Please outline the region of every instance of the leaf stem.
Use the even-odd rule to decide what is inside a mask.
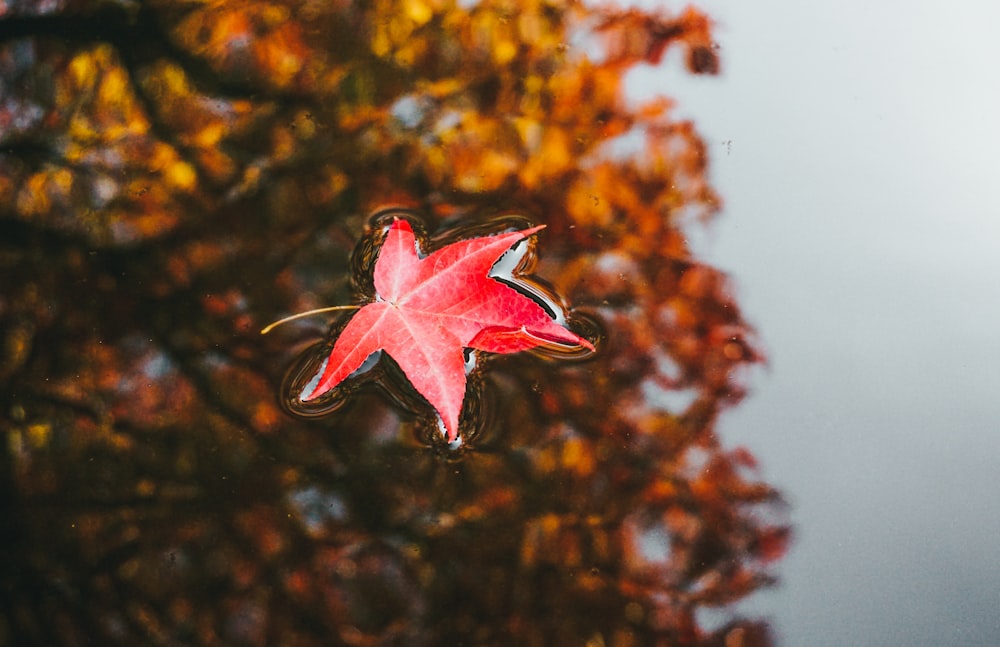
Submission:
[[[289,316],[276,321],[268,325],[261,330],[260,334],[266,334],[279,325],[301,318],[314,315],[333,311],[346,310],[353,310],[358,309],[362,306],[356,305],[350,305],[346,306],[332,306],[306,311]]]

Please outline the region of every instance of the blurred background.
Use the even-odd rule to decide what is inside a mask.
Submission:
[[[724,64],[720,78],[686,78],[667,67],[630,74],[627,87],[638,97],[661,87],[677,98],[682,114],[694,116],[711,150],[711,178],[725,199],[723,217],[695,246],[733,276],[749,320],[756,326],[769,353],[769,367],[753,376],[750,398],[722,418],[725,439],[750,446],[792,505],[797,541],[780,568],[781,586],[753,597],[744,607],[770,616],[783,646],[996,645],[1000,634],[1000,473],[995,467],[1000,451],[1000,203],[995,183],[1000,136],[1000,88],[994,68],[1000,59],[1000,7],[994,2],[871,2],[805,3],[767,0],[745,3],[707,1],[698,4],[717,20],[715,35]]]
[[[683,74],[712,74],[720,68],[708,17],[693,8],[645,11],[545,0],[250,1],[205,3],[55,0],[0,3],[0,517],[0,645],[405,646],[763,647],[774,643],[765,617],[735,605],[772,584],[790,537],[787,508],[746,443],[769,434],[750,428],[730,442],[717,434],[719,415],[739,403],[763,353],[726,275],[696,252],[690,237],[718,214],[719,195],[706,180],[709,144],[664,100],[626,102],[621,85],[627,74],[676,50]],[[387,206],[403,211],[433,246],[460,232],[494,233],[514,213],[547,227],[537,235],[537,278],[570,309],[568,321],[600,347],[586,362],[520,353],[475,361],[458,427],[464,443],[453,453],[436,430],[435,412],[409,389],[388,357],[330,397],[345,406],[322,418],[295,407],[299,391],[281,386],[338,331],[338,316],[297,320],[262,338],[261,327],[290,313],[373,298],[371,266],[385,229],[370,216]]]

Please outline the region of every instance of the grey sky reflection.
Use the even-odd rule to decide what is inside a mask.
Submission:
[[[744,308],[769,349],[771,367],[754,375],[752,396],[723,419],[727,441],[752,447],[769,481],[784,489],[792,505],[797,537],[790,556],[780,565],[781,587],[753,597],[743,609],[771,617],[782,644],[789,646],[996,645],[1000,629],[1000,504],[1000,395],[1000,199],[994,186],[1000,142],[1000,91],[995,72],[1000,46],[993,32],[1000,19],[1000,5],[988,2],[928,3],[865,3],[855,0],[822,6],[788,0],[741,3],[714,1],[697,3],[716,17],[724,64],[722,78],[687,79],[676,56],[661,70],[643,70],[629,79],[636,96],[659,88],[679,99],[679,113],[694,118],[710,147],[714,182],[726,201],[725,215],[697,239],[705,256],[732,273]]]

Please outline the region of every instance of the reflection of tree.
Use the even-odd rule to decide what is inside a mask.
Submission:
[[[705,150],[689,124],[672,120],[665,100],[629,109],[620,97],[623,72],[680,45],[693,71],[713,71],[717,66],[705,18],[691,9],[672,19],[540,0],[325,2],[109,2],[8,3],[0,12],[0,314],[4,482],[0,634],[9,644],[298,645],[533,645],[768,644],[764,626],[740,620],[712,633],[698,626],[696,610],[735,601],[769,580],[766,564],[781,554],[786,533],[774,490],[749,478],[753,457],[720,447],[712,429],[720,408],[740,398],[739,368],[759,359],[721,274],[691,257],[682,228],[691,217],[710,216],[719,204],[704,179]],[[362,391],[351,408],[319,424],[288,419],[275,405],[283,365],[319,332],[304,322],[262,340],[258,325],[286,313],[351,300],[349,254],[371,208],[391,202],[418,208],[437,226],[478,214],[517,210],[547,224],[538,273],[604,324],[609,336],[597,361],[566,365],[518,355],[496,359],[488,379],[496,432],[461,462],[448,464],[413,442],[409,424],[375,391]],[[587,42],[596,59],[572,45]]]

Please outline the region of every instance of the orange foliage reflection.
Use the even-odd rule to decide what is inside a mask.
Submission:
[[[691,124],[673,118],[669,99],[631,107],[622,98],[624,72],[680,47],[692,73],[719,69],[708,17],[691,8],[674,14],[547,0],[250,1],[126,3],[7,2],[0,12],[0,426],[4,432],[1,513],[0,634],[13,644],[358,645],[769,645],[767,625],[738,617],[719,629],[699,626],[698,609],[732,603],[769,582],[789,536],[779,496],[756,476],[751,454],[721,446],[713,428],[721,410],[742,397],[741,371],[761,357],[721,272],[691,256],[684,229],[716,212],[720,202],[706,181],[706,150]],[[372,388],[358,391],[352,406],[321,422],[291,419],[275,398],[287,361],[324,334],[315,322],[300,321],[265,339],[256,334],[262,324],[292,312],[352,301],[351,253],[373,208],[392,203],[419,210],[433,230],[515,211],[546,225],[536,273],[606,331],[602,352],[591,362],[552,363],[528,354],[492,359],[487,375],[491,423],[461,462],[447,462],[421,444],[411,415]]]

